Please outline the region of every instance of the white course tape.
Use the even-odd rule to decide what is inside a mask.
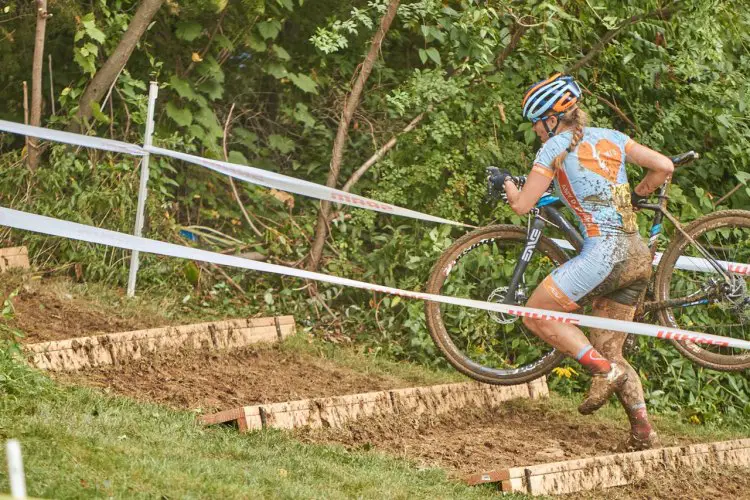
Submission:
[[[144,238],[0,207],[0,225],[83,241],[155,254],[194,260],[336,284],[423,300],[439,302],[503,313],[511,315],[559,322],[667,339],[687,340],[700,343],[746,349],[750,349],[750,342],[742,340],[678,329],[671,329],[647,324],[516,306],[403,290],[349,279],[236,257]]]
[[[332,202],[340,203],[390,214],[403,216],[421,220],[467,227],[474,227],[469,225],[400,207],[388,204],[303,180],[252,167],[210,159],[157,147],[150,146],[145,148],[150,153],[174,158],[205,167],[247,182]]]
[[[124,142],[72,133],[0,120],[0,131],[8,132],[28,136],[74,145],[121,153],[138,156],[142,156],[147,153],[141,147]]]
[[[124,142],[49,129],[0,120],[0,131],[8,132],[75,145],[137,156],[142,156],[148,152],[178,159],[201,166],[250,183],[329,201],[420,220],[473,228],[474,226],[430,215],[367,198],[292,177],[252,167],[214,160],[153,146],[145,148]],[[675,265],[677,269],[705,272],[716,272],[705,259],[693,257],[680,257]],[[731,273],[750,275],[750,265],[740,263],[719,261]],[[566,240],[552,239],[563,249],[574,250],[573,246]],[[661,253],[656,253],[653,265],[657,265],[661,257]]]
[[[328,201],[421,220],[465,227],[476,227],[473,226],[385,203],[300,179],[252,167],[204,158],[197,156],[152,146],[145,148],[123,142],[26,125],[0,120],[0,131],[8,132],[75,145],[139,156],[149,153],[170,157],[208,168],[244,181],[263,186]]]

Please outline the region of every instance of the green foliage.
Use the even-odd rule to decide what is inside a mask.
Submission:
[[[15,310],[13,304],[13,300],[18,294],[18,290],[14,290],[8,296],[4,298],[0,312],[0,350],[3,350],[12,355],[20,355],[22,354],[19,342],[24,336],[23,332],[12,326],[12,321],[15,316]]]

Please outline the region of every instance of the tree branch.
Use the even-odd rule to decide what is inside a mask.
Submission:
[[[741,183],[739,183],[731,190],[714,203],[714,207],[716,207],[730,197],[735,193],[742,187],[745,186]]]
[[[100,101],[125,66],[137,44],[147,29],[152,19],[163,4],[164,0],[142,0],[120,42],[106,61],[89,83],[80,99],[78,113],[68,128],[73,131],[83,131],[84,124],[92,115],[92,103]]]
[[[587,53],[571,66],[564,71],[566,73],[572,73],[578,70],[587,64],[599,54],[609,43],[613,39],[628,27],[641,21],[641,20],[655,17],[667,19],[675,12],[682,2],[682,0],[673,0],[667,7],[661,8],[647,13],[637,14],[623,21],[616,27],[610,30],[604,34],[597,44],[592,47]]]
[[[503,67],[506,60],[515,49],[523,36],[530,27],[520,23],[525,17],[514,24],[513,32],[510,40],[501,53],[497,58],[495,62],[496,67],[500,69]]]
[[[352,116],[359,104],[362,92],[376,60],[385,37],[396,14],[400,0],[391,0],[386,11],[381,20],[380,25],[371,42],[369,51],[360,67],[352,89],[346,101],[341,116],[336,137],[334,142],[329,173],[326,184],[327,187],[335,188],[338,180],[344,149],[348,136],[348,131]],[[327,220],[330,209],[330,202],[322,201],[320,208],[314,238],[307,267],[311,270],[317,270],[328,233]]]
[[[233,192],[234,197],[248,225],[258,237],[262,238],[263,235],[252,222],[242,202],[235,184],[232,177],[228,176],[229,181]],[[223,132],[223,150],[225,161],[228,161],[228,154],[227,141],[228,129],[235,106],[233,102],[226,120]]]
[[[379,149],[364,163],[356,170],[342,188],[342,190],[348,192],[355,183],[359,181],[362,176],[389,151],[397,144],[398,137],[411,131],[417,126],[431,109],[431,106],[426,112],[422,112],[409,123],[398,135],[394,135],[388,142]]]
[[[601,102],[606,105],[616,113],[621,119],[627,123],[640,135],[640,129],[637,124],[632,121],[620,108],[610,101],[605,98],[593,93],[584,87],[583,92],[594,97]]]

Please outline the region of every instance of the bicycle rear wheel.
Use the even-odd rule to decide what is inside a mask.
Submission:
[[[448,361],[460,372],[478,381],[500,385],[512,385],[530,381],[547,373],[561,362],[564,355],[539,339],[524,327],[521,318],[492,312],[426,301],[426,318],[431,336]],[[463,297],[477,300],[503,302],[514,269],[526,246],[526,229],[508,225],[494,225],[466,234],[445,251],[433,268],[427,286],[428,293]],[[533,290],[552,270],[568,260],[566,254],[548,238],[542,236],[512,302],[523,306]]]
[[[701,217],[686,227],[685,232],[698,243],[729,272],[731,283],[726,283],[722,276],[711,267],[690,239],[679,233],[666,249],[657,269],[654,285],[656,302],[668,301],[685,302],[681,306],[659,309],[657,313],[662,324],[666,326],[695,330],[707,333],[746,340],[750,340],[750,294],[748,288],[750,277],[750,212],[741,210],[725,210]],[[723,371],[738,371],[750,368],[750,351],[732,348],[699,344],[686,340],[678,341],[672,340],[677,349],[688,358],[705,367]]]

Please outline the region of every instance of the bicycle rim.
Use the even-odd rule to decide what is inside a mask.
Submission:
[[[545,374],[558,365],[564,356],[529,332],[518,317],[446,304],[426,303],[426,314],[431,336],[451,364],[462,373],[483,382],[507,385],[526,382]],[[428,288],[430,293],[470,298],[477,300],[503,302],[512,274],[526,244],[526,234],[524,228],[500,225],[478,230],[466,235],[445,251],[432,270]],[[542,238],[525,273],[514,302],[523,306],[535,287],[553,270],[567,260],[566,256],[550,239]]]
[[[696,220],[684,230],[728,271],[730,282],[726,282],[722,275],[712,269],[696,246],[687,238],[682,236],[674,240],[666,250],[658,269],[655,287],[657,301],[684,299],[685,304],[658,311],[662,324],[673,327],[695,330],[706,333],[750,341],[750,211],[731,210],[715,213]],[[750,351],[720,346],[699,344],[689,341],[674,341],[675,346],[685,355],[702,366],[724,371],[737,371],[750,368]]]

